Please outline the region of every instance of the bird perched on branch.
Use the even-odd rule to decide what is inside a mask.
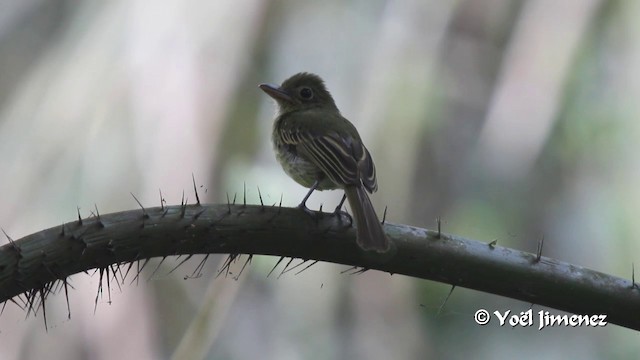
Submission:
[[[357,244],[363,249],[382,253],[389,249],[389,241],[377,216],[367,193],[373,193],[378,189],[374,162],[353,124],[341,115],[332,97],[319,76],[309,73],[298,73],[283,82],[281,86],[266,84],[258,86],[278,103],[278,112],[273,125],[272,139],[277,159],[287,174],[298,183],[310,189],[298,207],[310,213],[306,205],[307,200],[314,190],[324,190],[343,189],[346,193],[335,212],[339,211],[346,197],[354,215],[357,228]]]

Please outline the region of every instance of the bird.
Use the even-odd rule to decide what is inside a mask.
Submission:
[[[368,193],[376,192],[378,187],[375,167],[371,154],[365,146],[355,126],[341,114],[324,82],[318,75],[302,71],[286,79],[280,86],[266,83],[260,84],[259,88],[276,101],[277,111],[273,124],[272,140],[276,157],[286,174],[295,181],[309,190],[298,207],[312,214],[305,203],[314,191],[343,189],[345,194],[336,210],[338,214],[346,197],[356,221],[356,242],[362,250],[384,253],[390,249],[390,243],[371,203]]]

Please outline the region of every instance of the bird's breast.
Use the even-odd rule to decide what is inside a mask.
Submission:
[[[310,188],[316,180],[320,179],[320,183],[317,190],[327,190],[340,188],[330,180],[322,171],[319,167],[299,154],[295,145],[287,144],[283,142],[278,133],[275,130],[272,139],[276,158],[288,176],[304,187]]]

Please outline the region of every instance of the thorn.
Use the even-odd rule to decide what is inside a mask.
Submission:
[[[294,275],[297,275],[308,269],[312,266],[319,262],[320,261],[316,260],[314,261],[305,267],[301,270],[295,273]]]
[[[81,226],[83,225],[83,222],[79,211],[79,207],[77,207],[78,221],[78,225]]]
[[[234,193],[233,202],[232,200],[232,205],[235,205],[236,203],[236,201],[237,193]]]
[[[9,236],[3,228],[0,228],[4,234],[5,236],[12,245],[15,246],[13,239]]]
[[[110,284],[109,267],[105,267],[105,270],[106,276],[105,276],[107,284],[108,298],[108,304],[111,305],[112,301],[111,297]]]
[[[294,259],[293,256],[287,263],[284,268],[281,272],[277,278],[278,279],[286,272],[288,267]]]
[[[189,254],[188,256],[177,265],[171,270],[167,273],[169,274],[173,273],[176,269],[190,259],[193,255],[194,254]]]
[[[387,212],[388,207],[386,206],[385,206],[383,214],[383,218],[381,224],[384,225],[386,220]]]
[[[247,259],[241,269],[239,273],[233,279],[237,281],[247,265],[250,264],[252,259],[253,255],[249,255]]]
[[[15,244],[15,241],[8,235],[4,229],[0,227],[0,229],[8,240],[10,244],[15,251],[18,257],[18,259],[22,258],[21,250],[19,246]]]
[[[44,321],[45,331],[48,332],[47,318],[46,313],[45,298],[46,300],[46,291],[44,287],[39,288],[39,292],[43,314]]]
[[[194,270],[194,272],[189,276],[185,276],[185,280],[191,278],[198,278],[202,276],[202,272],[201,272],[204,268],[206,262],[210,254],[207,254],[204,258],[198,265]]]
[[[182,193],[181,205],[180,205],[181,207],[185,205],[185,204],[184,189]]]
[[[353,266],[349,268],[340,272],[340,274],[355,275],[361,274],[369,270],[368,268],[362,268],[358,269],[358,266]]]
[[[68,288],[68,283],[67,278],[63,279],[63,281],[62,279],[64,288],[66,301],[68,312],[68,319],[71,319],[70,305],[69,301]]]
[[[216,275],[216,279],[217,278],[226,270],[227,270],[230,265],[232,261],[231,256],[232,258],[232,254],[229,254],[223,263],[222,267],[219,269]]]
[[[488,246],[492,249],[494,249],[497,244],[498,240],[496,239],[495,239],[489,243],[488,242]]]
[[[149,217],[149,216],[146,211],[146,210],[141,203],[131,191],[130,193],[131,195],[135,200],[142,210],[143,214],[143,219],[148,219]],[[160,192],[161,202],[161,207],[162,205],[162,196]],[[163,206],[162,209],[164,209]]]
[[[25,307],[27,308],[26,315],[26,319],[31,314],[35,315],[36,311],[34,310],[38,309],[35,306],[35,290],[29,290],[29,291],[25,293],[25,298],[24,303],[25,301]]]
[[[278,213],[279,215],[282,207],[283,193],[281,193],[280,199],[278,207]]]
[[[28,300],[29,293],[25,293],[18,295],[15,299],[17,300],[11,299],[9,300],[12,302],[22,310],[24,311],[28,311],[27,305],[29,304],[29,298]],[[19,301],[20,303],[16,302]]]
[[[62,288],[62,280],[58,279],[51,281],[51,285],[49,293],[52,294],[57,294]]]
[[[216,276],[216,278],[220,276],[223,272],[225,272],[225,276],[226,278],[229,274],[230,272],[230,268],[231,264],[240,256],[237,254],[229,254],[227,258],[225,260],[222,267],[218,272]]]
[[[228,213],[231,214],[231,205],[229,199],[229,195],[227,191],[226,195],[227,199],[228,211]]]
[[[66,224],[62,223],[61,228],[61,232],[59,234],[60,237],[64,237],[65,235],[65,229],[64,225]]]
[[[100,298],[103,290],[102,286],[102,282],[103,278],[104,268],[100,268],[99,271],[99,282],[95,300],[94,303],[94,316],[97,310],[98,299]]]
[[[634,289],[640,289],[639,285],[636,283],[635,278],[635,273],[634,264],[632,261],[632,284],[631,288]]]
[[[159,193],[161,206],[161,211],[165,210],[164,209],[164,204],[165,200],[163,198],[162,194],[161,189],[159,189]]]
[[[102,228],[104,228],[105,227],[101,220],[99,212],[96,204],[94,204],[95,210],[96,208],[96,212],[97,224]]]
[[[122,278],[122,283],[124,286],[124,281],[127,277],[135,261],[130,261],[132,262],[129,262],[127,269],[125,272],[125,273]]]
[[[141,273],[146,266],[150,260],[150,258],[146,258],[142,266],[140,266],[140,262],[138,260],[137,265],[137,272],[135,276],[132,280],[130,284],[131,285],[135,281],[138,286],[138,281]]]
[[[264,205],[263,201],[259,187],[258,185],[257,188],[258,193],[261,206],[262,211],[264,211]]]
[[[19,304],[14,298],[10,299],[8,300],[13,303],[17,306],[22,310],[24,311],[25,309],[25,302],[21,295],[17,295],[16,299],[21,301],[22,304]],[[3,311],[6,304],[6,301],[4,306],[3,304]]]
[[[246,199],[247,201],[246,186],[246,182],[243,182],[243,192],[244,196],[242,197],[244,197],[243,202],[243,207],[246,207],[247,204]]]
[[[120,293],[122,293],[122,289],[119,282],[117,278],[117,274],[119,271],[122,279],[123,280],[124,280],[120,267],[119,262],[114,270],[113,265],[115,264],[110,265],[111,271],[113,274],[113,278],[115,281],[115,282],[119,289]]]
[[[369,270],[368,268],[361,268],[360,270],[356,271],[349,275],[358,275],[363,273]]]
[[[147,281],[151,281],[151,280],[155,274],[159,269],[164,261],[165,261],[166,257],[165,255],[160,261],[152,273],[147,280]]]
[[[132,284],[134,280],[136,282],[136,286],[140,285],[139,284],[139,276],[150,259],[148,257],[143,264],[141,268],[140,264],[140,260],[136,261],[136,275],[132,281]]]
[[[439,308],[437,313],[436,314],[436,318],[438,318],[442,312],[444,308],[444,307],[449,299],[454,290],[456,286],[454,285],[453,284],[447,296],[444,301]]]
[[[540,262],[542,254],[542,252],[544,241],[544,234],[538,242],[536,259],[535,261],[536,263]]]
[[[181,210],[180,217],[183,218],[185,217],[187,205],[186,201],[186,199],[183,207],[181,204]]]
[[[437,226],[437,233],[436,238],[439,239],[441,238],[441,218],[439,217],[436,218]]]
[[[283,256],[280,257],[280,258],[268,274],[267,277],[268,278],[273,272],[279,264],[283,261],[285,257]]]
[[[197,205],[200,205],[200,201],[199,196],[197,190],[197,188],[194,175],[192,171],[192,177],[194,190],[197,202]]]
[[[281,275],[283,275],[285,273],[292,271],[297,268],[309,261],[310,260],[302,260],[301,263],[298,264],[292,267],[287,270],[282,272]]]
[[[353,270],[357,270],[359,268],[356,266],[352,266],[347,269],[340,272],[340,274],[344,274]]]

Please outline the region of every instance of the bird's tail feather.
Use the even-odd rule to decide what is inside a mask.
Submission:
[[[388,251],[389,247],[389,241],[385,234],[382,226],[378,218],[367,193],[363,186],[350,186],[344,189],[355,219],[357,228],[357,242],[360,247],[365,250],[373,250],[380,253]]]

